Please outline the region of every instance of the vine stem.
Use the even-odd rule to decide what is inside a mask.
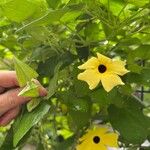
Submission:
[[[79,136],[80,138],[81,131],[79,131],[81,130],[77,131],[77,133],[75,137],[75,141],[74,139],[75,143],[74,141],[73,145],[70,150],[75,150],[78,142]]]
[[[24,25],[20,28],[17,30],[16,29],[16,33],[21,31],[22,30],[23,30],[29,26],[41,20],[46,17],[49,13],[50,12],[47,13],[41,17],[32,21],[31,22]]]

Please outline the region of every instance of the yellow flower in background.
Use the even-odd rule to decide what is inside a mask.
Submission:
[[[76,150],[107,150],[109,146],[110,147],[114,147],[117,148],[118,146],[118,134],[111,132],[108,128],[104,127],[98,127],[94,129],[89,131],[87,134],[83,135],[84,136],[79,139],[79,140],[81,143],[80,142],[78,146],[77,144]]]
[[[125,67],[126,63],[125,61],[117,60],[113,60],[99,53],[97,53],[97,58],[95,57],[90,58],[89,60],[82,65],[77,68],[85,70],[84,72],[79,74],[78,77],[79,80],[82,80],[87,82],[91,90],[95,88],[95,87],[99,84],[100,80],[105,90],[108,92],[114,88],[115,86],[120,85],[124,85],[124,84],[119,76],[119,75],[122,76],[129,72]]]

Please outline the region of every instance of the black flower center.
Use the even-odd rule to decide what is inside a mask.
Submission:
[[[104,73],[106,70],[107,69],[105,65],[100,64],[98,67],[98,70],[100,73]]]
[[[96,145],[97,144],[100,142],[100,137],[98,136],[94,136],[93,141]]]

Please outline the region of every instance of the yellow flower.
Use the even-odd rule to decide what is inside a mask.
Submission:
[[[118,145],[118,135],[116,133],[110,132],[108,128],[104,127],[98,127],[94,129],[89,131],[87,134],[83,135],[84,136],[79,139],[80,143],[81,142],[78,146],[77,144],[76,150],[107,150],[108,147],[116,147],[117,149]]]
[[[113,60],[99,53],[97,53],[97,58],[95,57],[90,58],[89,60],[77,68],[85,70],[84,72],[79,74],[78,77],[79,80],[82,80],[87,82],[89,86],[89,89],[93,89],[99,84],[100,80],[105,90],[108,92],[114,88],[115,86],[120,85],[124,85],[124,84],[119,76],[119,75],[122,76],[127,73],[129,72],[125,67],[126,63],[125,61],[117,60]]]

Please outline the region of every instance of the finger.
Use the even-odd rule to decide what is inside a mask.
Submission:
[[[15,88],[17,89],[12,89],[0,95],[0,114],[3,114],[9,110],[30,100],[30,98],[26,98],[21,96],[18,96],[18,95],[21,90],[20,88]]]
[[[0,86],[3,87],[9,88],[10,87],[18,86],[18,83],[16,73],[15,71],[0,71]]]
[[[41,87],[43,86],[39,87],[39,95],[42,96],[46,96],[47,94],[47,90],[43,87]]]
[[[0,119],[0,126],[5,126],[11,122],[14,118],[16,118],[20,111],[21,107],[19,106],[17,107],[12,109],[5,113]]]
[[[29,101],[31,98],[27,97],[19,96],[18,95],[21,90],[20,88],[15,88],[17,89],[12,89],[0,95],[0,109],[1,107],[0,112],[0,114],[3,114],[9,110],[13,108],[18,106],[19,105],[23,104]],[[45,92],[45,89],[41,88],[40,88],[40,93],[39,91],[40,96],[46,96],[43,94],[47,94]]]

